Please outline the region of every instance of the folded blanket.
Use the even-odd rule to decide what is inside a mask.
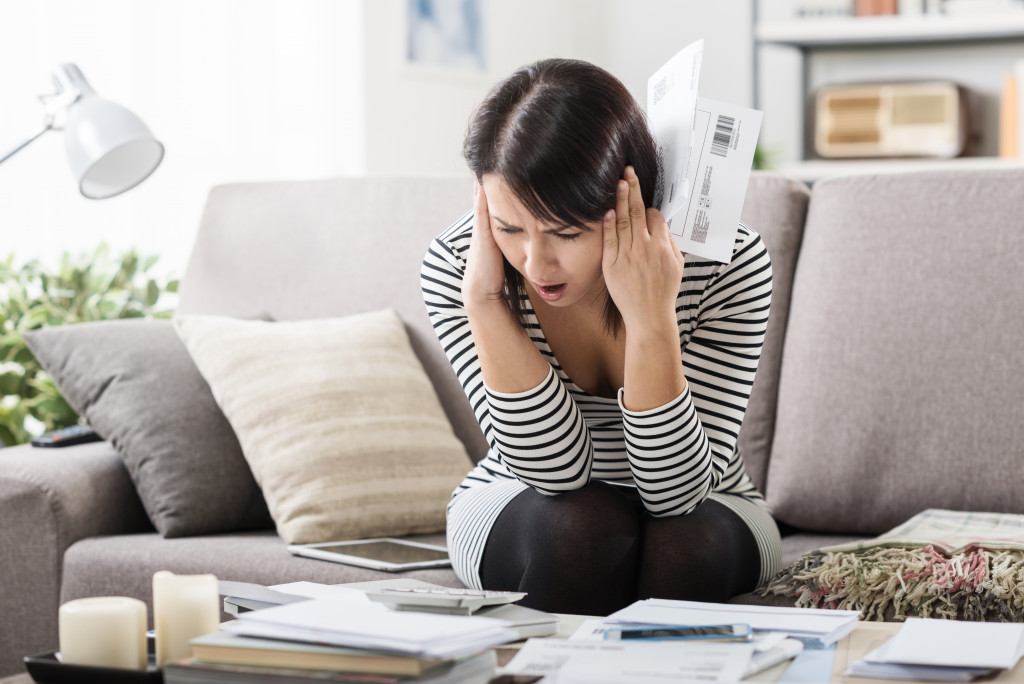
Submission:
[[[877,538],[819,549],[804,555],[799,561],[777,574],[762,593],[796,597],[796,606],[862,610],[865,620],[900,620],[911,617],[1024,622],[1024,515],[977,513],[929,509]]]

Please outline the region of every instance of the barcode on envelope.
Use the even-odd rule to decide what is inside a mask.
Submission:
[[[711,147],[711,154],[726,158],[735,125],[735,118],[723,115],[719,115],[716,122],[716,125]]]

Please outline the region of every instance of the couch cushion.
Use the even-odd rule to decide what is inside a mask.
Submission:
[[[486,455],[487,446],[469,403],[438,342],[425,310],[419,284],[420,266],[429,242],[472,206],[472,177],[468,176],[444,178],[352,178],[332,180],[234,184],[212,188],[181,288],[178,314],[210,314],[244,318],[264,317],[277,321],[333,317],[393,307],[407,326],[411,344],[433,384],[453,428],[474,461]]]
[[[136,534],[86,539],[71,546],[65,555],[61,602],[92,596],[117,595],[134,597],[146,602],[152,617],[152,575],[161,569],[181,574],[212,573],[220,579],[271,585],[296,581],[306,581],[333,584],[402,577],[410,577],[446,586],[463,587],[450,568],[388,573],[330,562],[292,556],[286,549],[286,543],[274,532],[250,532],[174,539],[164,539],[155,534]],[[408,537],[413,540],[445,546],[444,534]]]
[[[738,439],[747,471],[756,486],[763,492],[776,416],[776,403],[784,334],[788,320],[791,290],[810,193],[806,185],[771,172],[756,171],[751,174],[742,213],[742,220],[762,237],[771,258],[773,276],[771,312],[756,376]]]
[[[844,178],[820,181],[814,188],[795,277],[779,389],[777,421],[768,474],[767,499],[777,518],[798,528],[876,535],[928,508],[1024,513],[1024,469],[1021,465],[1024,347],[1024,230],[1024,170],[925,173]]]
[[[167,537],[270,527],[271,522],[267,507],[243,457],[239,443],[209,389],[168,320],[127,319],[51,327],[25,333],[26,344],[52,377],[70,405],[119,450],[154,527]]]
[[[446,502],[472,465],[461,442],[455,437],[430,382],[410,346],[403,323],[391,309],[339,318],[274,323],[198,315],[177,317],[174,324],[241,442],[243,453],[266,498],[279,534],[291,543],[312,543],[367,537],[436,532],[444,529]]]

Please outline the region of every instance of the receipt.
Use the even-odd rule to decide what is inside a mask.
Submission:
[[[687,169],[691,153],[694,120],[698,94],[698,86],[704,46],[704,40],[697,40],[675,55],[648,80],[647,99],[647,113],[648,123],[657,147],[658,179],[652,205],[660,210],[667,222],[685,206],[689,189]]]

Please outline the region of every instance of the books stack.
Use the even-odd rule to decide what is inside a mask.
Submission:
[[[248,650],[248,654],[227,646],[208,643],[205,648],[219,651],[203,650],[204,656],[165,664],[163,671],[165,684],[311,684],[315,682],[331,682],[377,684],[453,684],[466,682],[484,684],[496,674],[496,660],[493,650],[458,659],[446,660],[428,660],[353,651],[347,653],[303,652],[301,648],[289,649],[291,645],[278,642],[269,648]],[[233,661],[255,657],[260,660],[266,658],[270,661],[259,665]],[[278,654],[290,654],[278,660],[271,652]]]
[[[239,613],[238,619],[221,625],[221,631],[192,640],[193,658],[165,665],[164,676],[166,684],[205,684],[243,682],[270,684],[307,684],[314,681],[387,683],[392,682],[487,682],[496,672],[496,660],[491,647],[520,638],[510,622],[494,618],[390,611],[384,605],[328,592],[325,596]],[[264,604],[282,599],[265,591]]]

